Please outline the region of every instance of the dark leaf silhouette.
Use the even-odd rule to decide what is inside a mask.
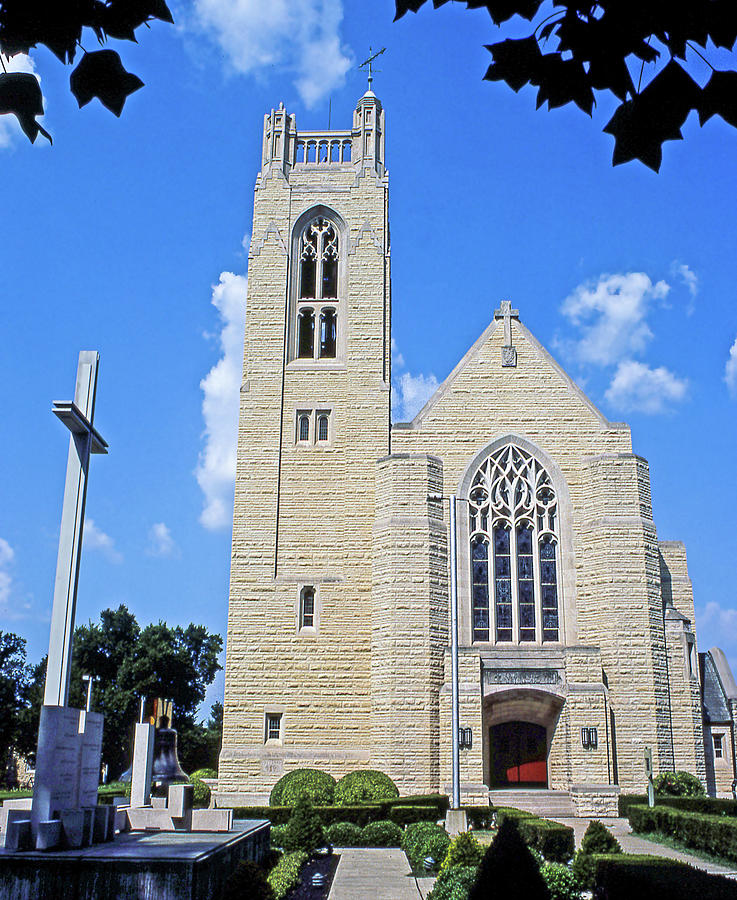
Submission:
[[[730,125],[737,128],[737,72],[731,71],[714,71],[709,81],[702,91],[699,113],[700,122],[702,125],[715,114],[720,116]]]
[[[143,86],[143,82],[135,75],[125,70],[118,54],[110,49],[85,54],[80,62],[70,76],[70,88],[81,108],[96,96],[105,107],[112,111],[116,116],[120,116],[125,102],[128,96]]]
[[[518,40],[509,39],[493,45],[487,45],[487,49],[491,52],[494,61],[489,67],[484,77],[487,80],[504,80],[516,92],[523,86],[532,81],[537,77],[542,57],[537,41],[532,37]]]
[[[15,115],[22,129],[32,143],[40,132],[52,143],[51,135],[36,121],[36,116],[43,115],[43,101],[39,83],[34,75],[23,73],[0,74],[0,114],[6,114],[11,113]]]
[[[596,103],[595,91],[607,91],[621,101],[603,131],[615,136],[613,165],[636,159],[658,172],[662,159],[662,146],[665,141],[682,139],[681,128],[691,110],[698,110],[701,125],[716,114],[737,128],[737,71],[715,71],[703,90],[683,66],[694,61],[713,45],[732,51],[737,43],[737,0],[588,0],[552,0],[553,14],[537,0],[467,0],[467,8],[486,7],[497,26],[516,16],[532,20],[540,11],[540,20],[529,36],[508,38],[486,45],[494,59],[484,75],[486,81],[504,81],[516,92],[528,83],[538,87],[536,106],[552,109],[572,102],[590,116]],[[397,19],[409,11],[417,12],[426,0],[395,0]],[[432,0],[436,9],[448,0]]]

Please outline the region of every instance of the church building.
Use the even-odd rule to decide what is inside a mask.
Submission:
[[[337,777],[361,767],[386,771],[404,793],[449,792],[451,779],[451,669],[449,643],[449,496],[456,496],[456,522],[462,802],[476,804],[507,790],[544,791],[555,810],[577,815],[616,815],[617,793],[645,790],[645,749],[651,749],[655,773],[684,769],[715,786],[713,731],[721,736],[718,772],[733,764],[737,697],[712,703],[714,720],[704,714],[692,592],[683,543],[659,540],[653,518],[648,462],[633,452],[629,426],[607,420],[541,345],[509,302],[502,302],[489,325],[411,423],[391,423],[391,281],[384,109],[371,89],[357,102],[351,129],[301,132],[283,105],[265,116],[261,167],[255,186],[238,442],[225,684],[224,727],[216,801],[219,806],[262,802],[280,776],[293,768],[316,767]],[[522,311],[534,329],[534,308]]]

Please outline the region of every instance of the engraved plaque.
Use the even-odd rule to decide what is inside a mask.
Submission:
[[[517,361],[517,350],[512,346],[502,346],[502,367],[516,367]]]
[[[484,683],[489,684],[557,684],[560,680],[558,673],[555,669],[508,669],[484,669]]]
[[[263,758],[261,761],[261,770],[263,775],[274,775],[281,776],[284,772],[284,761],[280,758]]]

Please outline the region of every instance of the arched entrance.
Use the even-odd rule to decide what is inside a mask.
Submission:
[[[548,760],[564,699],[559,693],[530,686],[500,687],[489,691],[484,698],[483,716],[484,730],[484,779],[490,789],[517,788],[550,788]]]
[[[494,789],[513,786],[537,787],[546,788],[548,784],[547,769],[547,732],[545,726],[523,721],[511,721],[490,726],[489,732],[490,778],[489,786]]]

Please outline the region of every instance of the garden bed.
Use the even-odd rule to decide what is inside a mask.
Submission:
[[[336,853],[329,856],[319,856],[308,860],[303,867],[300,874],[300,882],[287,895],[285,900],[327,900],[340,858]],[[312,875],[319,872],[326,876],[326,881],[324,887],[316,888],[311,886]]]

